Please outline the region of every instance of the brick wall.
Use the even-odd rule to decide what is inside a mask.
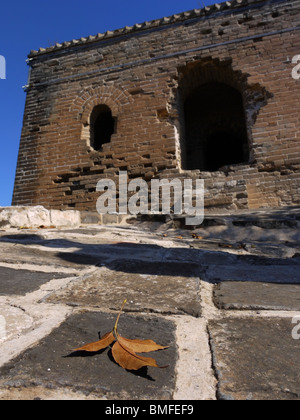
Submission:
[[[148,181],[155,177],[205,178],[205,204],[208,209],[223,208],[231,209],[294,205],[299,204],[300,166],[300,81],[292,78],[292,58],[300,53],[299,19],[300,0],[251,1],[235,0],[225,3],[120,30],[68,42],[29,53],[29,63],[31,68],[14,190],[13,205],[43,205],[48,208],[61,209],[95,210],[97,197],[96,184],[102,178],[116,179],[120,170],[127,170],[129,179],[141,177]],[[229,86],[241,94],[247,134],[248,159],[237,164],[229,163],[216,171],[186,170],[185,100],[202,86],[211,84]],[[107,105],[117,124],[110,141],[99,150],[94,150],[90,144],[92,112],[97,105]],[[224,121],[219,114],[215,120],[221,125]]]

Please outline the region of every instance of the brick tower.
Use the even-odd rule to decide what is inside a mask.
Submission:
[[[205,204],[207,208],[235,209],[285,206],[299,204],[300,166],[300,80],[297,65],[300,54],[300,0],[235,0],[212,6],[64,43],[29,53],[30,73],[13,199],[13,205],[41,205],[53,209],[95,210],[95,204],[99,194],[96,190],[96,183],[103,178],[116,178],[120,170],[127,170],[129,179],[140,177],[148,181],[154,178],[183,177],[205,179]]]

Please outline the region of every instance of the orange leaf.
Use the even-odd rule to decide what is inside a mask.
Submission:
[[[137,353],[146,353],[154,351],[161,350],[168,348],[168,346],[162,346],[157,344],[152,340],[132,340],[122,337],[119,335],[117,335],[117,339],[120,344],[130,351]]]
[[[113,332],[112,332],[105,334],[102,338],[102,339],[96,342],[90,343],[82,347],[76,349],[73,351],[77,351],[96,352],[106,348],[107,347],[115,341],[115,338]]]
[[[132,352],[124,346],[117,342],[113,345],[112,352],[113,356],[115,360],[122,368],[130,370],[138,370],[143,367],[146,366],[159,367],[156,362],[153,358],[148,358],[140,356],[133,352]]]
[[[131,340],[120,336],[117,331],[118,324],[121,313],[127,301],[125,300],[119,313],[113,329],[112,331],[104,335],[102,339],[96,342],[90,343],[73,351],[97,352],[104,349],[116,341],[112,348],[112,353],[113,357],[118,364],[125,369],[132,370],[137,370],[143,367],[148,366],[164,368],[168,366],[158,366],[154,358],[149,358],[138,355],[137,353],[145,353],[165,349],[169,347],[159,345],[152,340]]]

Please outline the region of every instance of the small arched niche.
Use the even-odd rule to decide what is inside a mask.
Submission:
[[[90,146],[95,150],[99,152],[104,144],[110,143],[112,135],[115,134],[116,128],[116,119],[117,118],[113,117],[111,109],[106,105],[99,105],[93,108],[90,118]]]

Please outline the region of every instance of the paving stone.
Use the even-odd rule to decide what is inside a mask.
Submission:
[[[299,233],[296,227],[272,229],[250,226],[217,225],[210,220],[197,239],[188,231],[170,229],[162,235],[151,224],[151,229],[145,230],[143,225],[133,228],[86,226],[82,228],[12,230],[0,231],[0,246],[1,264],[14,267],[0,272],[0,338],[2,352],[0,374],[0,399],[121,399],[169,399],[172,395],[182,398],[216,398],[216,379],[219,379],[217,398],[225,399],[300,399],[299,380],[299,340],[292,339],[292,317],[299,314],[300,261],[297,240]],[[120,320],[120,333],[131,338],[151,338],[161,344],[172,345],[168,350],[151,354],[161,365],[170,364],[168,369],[149,368],[136,374],[124,370],[113,362],[109,349],[90,356],[70,354],[71,349],[98,339],[98,330],[102,335],[113,327],[116,316],[110,310],[119,308],[126,297],[128,301]],[[221,311],[217,308],[248,309],[253,313]],[[214,236],[207,239],[200,239],[208,228]],[[287,312],[273,312],[280,309],[293,311],[287,319]],[[46,284],[50,280],[59,277],[68,278]],[[260,309],[272,310],[267,317]],[[214,288],[216,307],[211,299]],[[216,377],[211,368],[212,355]],[[176,314],[166,319],[163,314]],[[211,339],[208,343],[208,331]]]
[[[2,345],[6,340],[9,340],[19,336],[25,331],[33,327],[33,318],[20,308],[10,305],[0,301],[0,345]],[[1,352],[3,355],[3,347],[1,346]]]
[[[150,368],[144,368],[135,372],[125,370],[115,363],[111,355],[110,349],[91,354],[80,352],[72,353],[72,349],[92,341],[98,340],[98,333],[100,329],[102,335],[111,330],[115,324],[116,315],[98,312],[85,312],[72,315],[48,336],[40,341],[36,346],[29,349],[0,369],[0,389],[3,390],[9,387],[18,388],[25,398],[28,387],[39,387],[60,390],[62,395],[69,390],[83,392],[86,396],[90,393],[96,393],[100,398],[119,399],[171,399],[175,384],[175,366],[177,359],[177,351],[175,340],[174,323],[161,318],[142,316],[132,316],[125,314],[121,316],[118,329],[119,333],[128,338],[151,339],[162,345],[170,345],[168,349],[152,353],[148,353],[149,357],[154,357],[160,366],[170,365],[166,369]]]
[[[65,303],[73,305],[78,305],[116,309],[125,298],[129,301],[125,308],[132,311],[145,311],[175,314],[187,314],[198,317],[201,313],[199,291],[199,279],[197,275],[197,266],[181,263],[155,263],[136,261],[121,261],[115,263],[109,268],[103,267],[93,274],[70,283],[64,288],[50,296],[46,301],[51,302]]]
[[[272,265],[270,261],[269,265],[260,265],[256,263],[251,264],[251,263],[242,262],[231,265],[210,265],[205,273],[204,280],[216,283],[226,281],[239,281],[273,283],[300,284],[300,268],[298,264],[292,265],[277,265],[275,260]]]
[[[263,318],[251,319],[231,318],[225,320],[209,322],[209,331],[211,338],[211,346],[213,353],[214,366],[219,380],[218,389],[218,398],[225,400],[300,400],[300,372],[299,359],[300,341],[292,339],[292,327],[291,318],[284,319],[274,318]]]
[[[16,269],[9,268],[0,266],[0,296],[11,295],[19,295],[23,296],[26,294],[38,289],[43,284],[53,279],[64,278],[68,276],[64,273],[47,273],[28,270]]]
[[[43,265],[43,264],[57,266],[80,268],[93,265],[108,264],[114,260],[123,259],[128,259],[133,255],[137,258],[152,261],[162,261],[165,252],[165,249],[158,245],[124,242],[113,242],[107,237],[103,239],[96,236],[88,236],[85,238],[76,239],[76,235],[73,239],[61,238],[43,239],[39,235],[29,234],[13,234],[0,237],[0,245],[1,261],[9,263],[21,262]]]
[[[300,311],[300,285],[274,284],[251,282],[223,282],[216,286],[214,293],[214,301],[218,308],[223,309],[240,309],[257,310],[261,309],[270,310],[283,310]]]
[[[85,266],[96,265],[103,260],[100,256],[88,254],[89,248],[86,252],[74,251],[67,249],[72,247],[70,243],[69,243],[68,247],[62,243],[60,245],[61,247],[58,251],[59,244],[54,241],[52,243],[53,248],[52,250],[34,247],[29,244],[24,245],[19,243],[15,244],[9,243],[0,243],[1,261],[9,264],[20,263],[18,264],[26,263],[24,264],[42,265],[55,267],[59,272],[59,267],[79,269],[83,268]],[[50,248],[51,243],[47,244]]]

